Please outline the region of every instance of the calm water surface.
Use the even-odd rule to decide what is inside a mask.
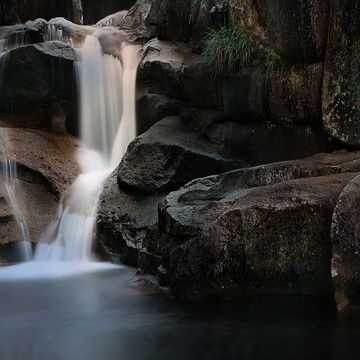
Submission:
[[[0,360],[83,360],[195,359],[360,359],[360,319],[356,317],[339,317],[327,306],[310,303],[268,302],[233,305],[192,307],[181,305],[133,281],[134,269],[124,267],[115,269],[56,279],[20,280],[12,281],[0,279]]]

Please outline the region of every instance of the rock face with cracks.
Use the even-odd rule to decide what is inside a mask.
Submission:
[[[177,296],[184,298],[218,297],[222,298],[258,296],[284,296],[307,297],[331,296],[333,292],[330,265],[332,254],[330,231],[333,209],[342,190],[360,171],[359,154],[340,154],[318,155],[307,159],[273,164],[244,169],[192,181],[178,191],[170,193],[160,204],[159,217],[160,226],[165,234],[166,242],[163,246],[163,267],[167,269],[167,275],[162,278],[174,291]]]
[[[202,134],[189,128],[179,117],[168,117],[157,123],[148,131],[133,141],[130,145],[120,164],[118,172],[118,182],[121,187],[130,188],[147,194],[160,193],[176,189],[180,186],[195,178],[218,173],[248,165],[244,162],[236,160],[225,154],[221,154],[221,150],[206,140]]]
[[[123,263],[135,266],[138,264],[138,257],[141,250],[149,246],[149,249],[155,252],[159,252],[158,244],[160,243],[161,235],[158,227],[157,204],[165,195],[159,194],[147,195],[129,191],[118,187],[117,180],[117,171],[114,171],[105,182],[101,196],[98,209],[97,234],[97,252],[103,259],[110,260],[116,263]]]
[[[14,247],[11,243],[20,239],[18,226],[16,222],[16,212],[12,206],[10,197],[6,187],[6,161],[10,160],[17,164],[17,179],[15,183],[15,194],[17,206],[27,225],[29,240],[36,243],[49,224],[54,219],[57,209],[60,195],[66,191],[80,172],[75,156],[75,152],[79,141],[71,136],[57,135],[44,131],[28,129],[0,128],[0,135],[2,140],[0,148],[0,201],[1,205],[0,224],[1,239],[0,244],[0,261],[15,261]]]
[[[334,212],[331,233],[333,256],[331,265],[335,288],[336,300],[340,309],[345,308],[350,305],[353,308],[360,309],[360,250],[359,205],[360,176],[356,176],[351,182],[350,181],[339,196]]]

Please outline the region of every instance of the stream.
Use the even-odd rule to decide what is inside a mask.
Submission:
[[[172,299],[141,283],[134,281],[135,269],[127,267],[112,267],[108,269],[55,278],[11,279],[6,281],[6,276],[1,276],[0,287],[0,359],[5,360],[68,360],[72,359],[83,360],[199,359],[358,359],[358,347],[360,318],[336,315],[331,305],[325,307],[323,303],[305,302],[261,302],[200,306],[179,304]]]

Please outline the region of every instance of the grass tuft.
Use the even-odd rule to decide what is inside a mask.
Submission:
[[[204,41],[204,47],[203,54],[209,60],[213,67],[213,73],[214,77],[221,75],[236,75],[240,70],[253,62],[256,49],[254,40],[251,37],[247,32],[244,23],[235,24],[235,20],[233,18],[229,25],[223,26],[218,29],[210,29],[206,35]]]

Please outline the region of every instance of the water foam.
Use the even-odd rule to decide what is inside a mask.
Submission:
[[[34,261],[42,262],[47,261],[81,261],[88,262],[93,260],[91,252],[95,229],[97,207],[103,183],[106,178],[119,163],[129,143],[135,136],[135,87],[137,63],[137,52],[135,47],[129,46],[123,48],[121,52],[121,60],[109,55],[103,55],[101,47],[97,38],[93,36],[87,36],[82,48],[77,50],[79,58],[76,67],[80,94],[81,136],[85,149],[79,151],[78,156],[83,172],[77,179],[61,200],[57,217],[47,230],[37,246]]]

